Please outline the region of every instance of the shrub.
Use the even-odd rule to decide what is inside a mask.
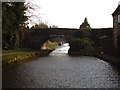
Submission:
[[[93,45],[94,47],[94,42],[92,41],[88,38],[74,38],[69,42],[70,48],[68,54],[69,52],[69,54],[74,52],[78,53],[82,55],[93,55],[95,51],[94,50]]]
[[[94,47],[90,46],[86,46],[83,50],[83,54],[86,55],[94,55],[95,53]]]

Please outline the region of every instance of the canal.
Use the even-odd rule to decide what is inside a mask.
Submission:
[[[28,62],[19,63],[13,66],[11,66],[3,68],[2,75],[3,88],[119,88],[120,86],[120,74],[119,69],[104,61],[94,57],[84,56],[74,56],[74,57],[67,55],[69,47],[68,44],[64,44],[63,46],[60,46],[48,56],[44,57],[40,57],[35,59]]]

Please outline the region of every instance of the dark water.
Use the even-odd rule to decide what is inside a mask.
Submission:
[[[119,77],[120,77],[118,68],[113,67],[112,65],[104,61],[94,57],[82,56],[72,57],[68,55],[67,54],[69,48],[67,44],[63,46],[65,47],[59,47],[47,57],[41,57],[31,61],[23,63],[19,63],[15,65],[4,68],[3,69],[3,88],[46,88],[119,88],[120,86],[120,81]]]

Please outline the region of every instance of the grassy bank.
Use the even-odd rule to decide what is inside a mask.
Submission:
[[[29,60],[30,58],[37,57],[45,56],[49,55],[49,53],[53,50],[45,50],[43,51],[38,51],[28,52],[18,53],[20,54],[8,55],[2,56],[2,61],[3,65],[11,64],[14,63],[25,60]],[[13,53],[13,52],[12,51],[12,53]]]

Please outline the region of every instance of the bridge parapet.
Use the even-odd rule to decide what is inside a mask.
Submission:
[[[67,30],[59,28],[49,28],[47,29],[42,29],[32,30],[32,33],[36,33],[34,34],[38,33],[40,36],[41,34],[44,35],[57,34],[61,34],[68,35],[69,33],[69,35],[73,34],[80,29],[69,29],[71,30],[67,29]]]

